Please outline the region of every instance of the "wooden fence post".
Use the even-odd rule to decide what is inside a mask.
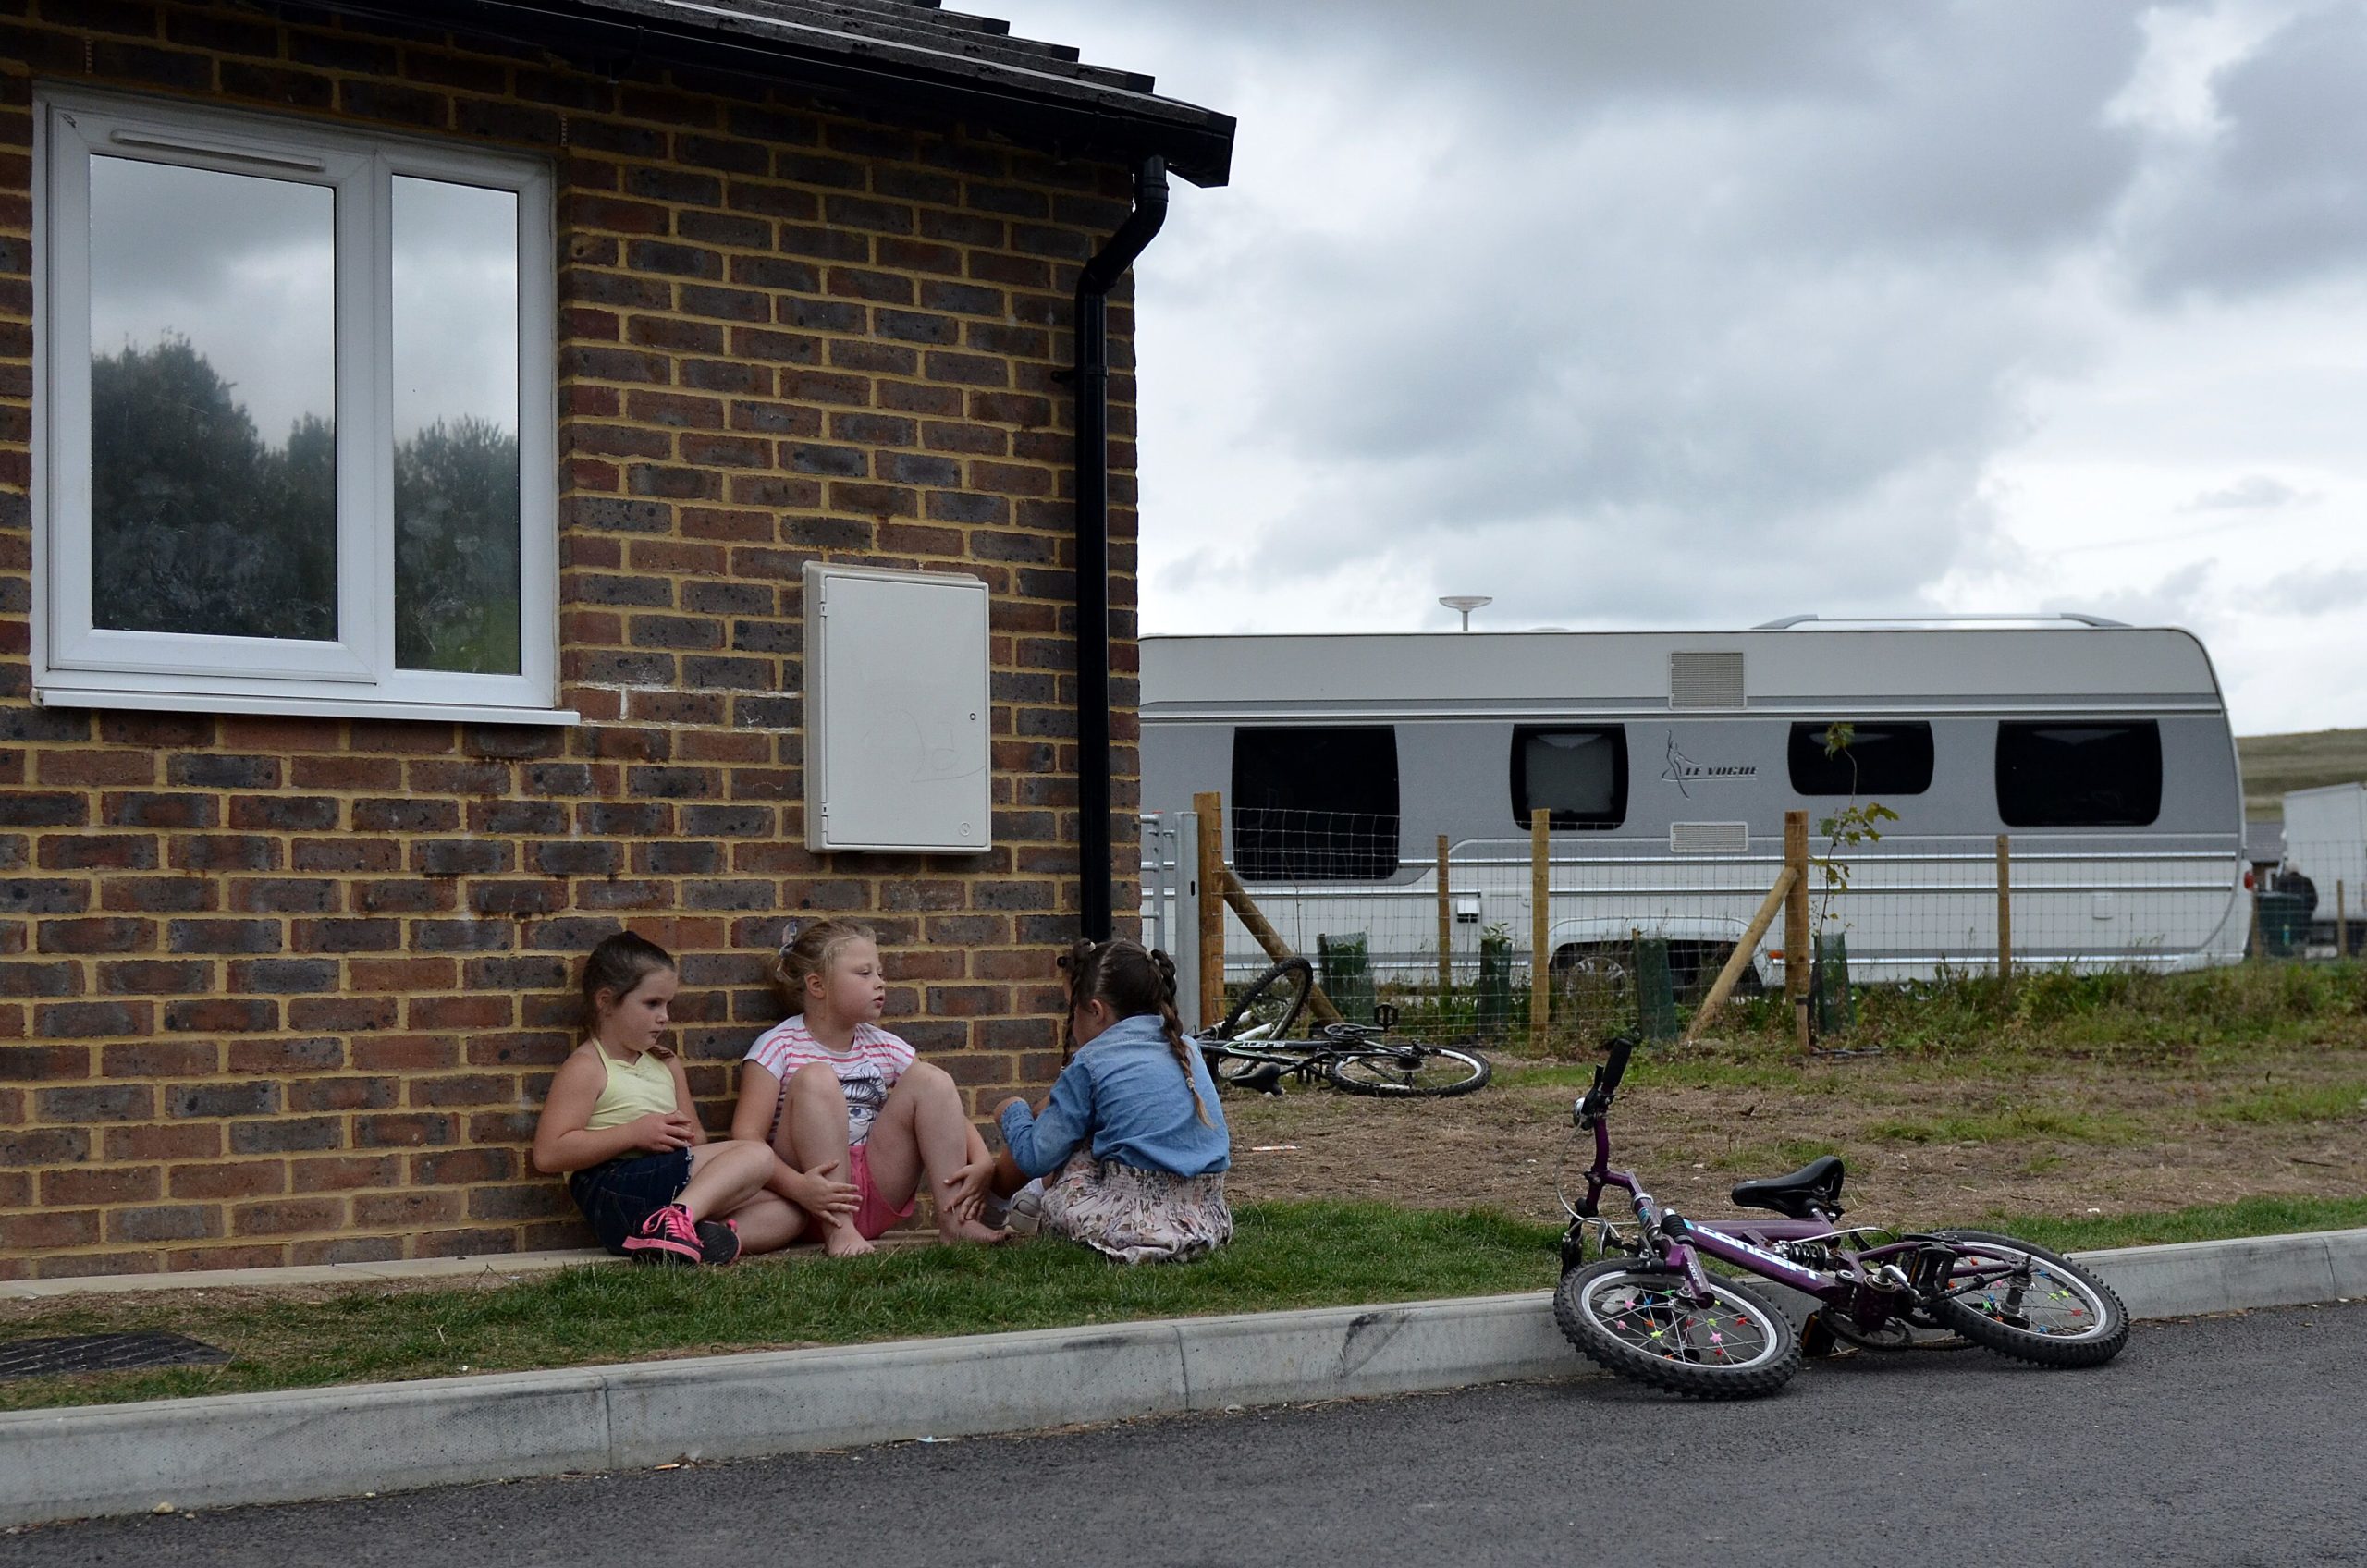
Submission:
[[[2002,833],[1996,836],[1996,884],[1998,949],[1998,974],[2001,981],[2010,982],[2012,974],[2011,868],[2010,835]]]
[[[1550,811],[1539,807],[1531,812],[1531,840],[1532,861],[1531,886],[1532,911],[1531,930],[1532,976],[1530,1005],[1530,1042],[1533,1049],[1542,1049],[1550,1023],[1551,988],[1550,956],[1547,947],[1550,937]]]
[[[1437,837],[1437,884],[1438,984],[1440,1002],[1443,1005],[1451,997],[1453,988],[1452,953],[1452,911],[1449,875],[1450,867],[1450,847],[1448,836],[1441,834]]]
[[[1225,1011],[1223,953],[1224,868],[1221,794],[1211,791],[1195,794],[1194,808],[1198,820],[1197,908],[1197,934],[1200,981],[1199,1028],[1210,1028],[1222,1020]]]
[[[1794,1013],[1796,1043],[1804,1052],[1808,1047],[1808,993],[1811,973],[1809,885],[1808,814],[1803,809],[1784,813],[1784,866],[1793,876],[1784,904],[1784,996]]]

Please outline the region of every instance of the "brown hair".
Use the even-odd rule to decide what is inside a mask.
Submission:
[[[768,973],[791,1014],[803,1014],[806,999],[805,982],[809,976],[826,974],[840,950],[856,941],[878,941],[875,929],[860,922],[842,918],[825,918],[790,926],[769,965]]]
[[[1213,1126],[1193,1073],[1190,1051],[1176,1009],[1176,971],[1171,956],[1123,938],[1097,943],[1079,940],[1057,962],[1068,976],[1070,1011],[1090,1000],[1104,1001],[1119,1018],[1157,1013],[1171,1054],[1184,1073],[1201,1123]],[[1073,1050],[1072,1020],[1063,1020],[1063,1044]]]
[[[628,930],[612,935],[597,944],[585,962],[581,982],[581,993],[586,1029],[595,1036],[602,1020],[598,998],[603,991],[611,992],[619,1002],[653,973],[677,971],[675,960],[664,948]],[[670,1058],[674,1052],[661,1045],[651,1047],[660,1058]]]

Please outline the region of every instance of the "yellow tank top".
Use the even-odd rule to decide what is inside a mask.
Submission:
[[[671,1114],[676,1110],[676,1087],[668,1063],[650,1051],[644,1051],[631,1064],[617,1061],[605,1048],[595,1043],[594,1048],[606,1068],[607,1078],[585,1127],[591,1132],[618,1126],[650,1113]]]

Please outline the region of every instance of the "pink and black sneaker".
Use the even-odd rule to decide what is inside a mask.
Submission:
[[[727,1265],[735,1261],[741,1251],[741,1242],[737,1232],[736,1221],[728,1219],[720,1221],[704,1219],[696,1221],[696,1230],[702,1243],[702,1263],[712,1266]]]
[[[687,1209],[677,1203],[652,1211],[636,1233],[622,1243],[627,1256],[636,1261],[695,1265],[701,1262],[705,1248],[695,1221]]]

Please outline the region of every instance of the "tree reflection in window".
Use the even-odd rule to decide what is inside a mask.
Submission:
[[[153,345],[93,356],[92,366],[92,507],[94,625],[113,630],[326,641],[337,636],[336,441],[331,423],[310,413],[295,422],[283,446],[267,444],[227,382],[186,338],[167,337]]]
[[[396,655],[400,668],[480,673],[515,673],[520,668],[519,442],[516,434],[472,414],[437,422],[394,447],[397,576]]]
[[[337,636],[336,436],[329,422],[306,414],[277,447],[264,441],[229,384],[185,338],[168,337],[150,349],[134,346],[92,359],[92,497],[94,623],[108,630],[329,641]],[[511,674],[520,667],[519,449],[516,433],[466,415],[432,424],[393,448],[398,555],[397,655],[402,668]]]

